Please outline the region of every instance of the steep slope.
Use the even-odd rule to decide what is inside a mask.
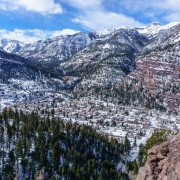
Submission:
[[[81,85],[84,87],[86,86],[90,87],[95,86],[103,87],[110,86],[118,81],[120,81],[130,72],[134,70],[136,66],[135,59],[137,55],[142,49],[148,40],[142,35],[141,35],[135,30],[130,29],[126,28],[121,28],[100,37],[93,42],[86,48],[76,54],[70,58],[67,62],[61,63],[60,67],[63,71],[65,75],[70,76],[75,76],[82,77]]]
[[[38,67],[32,65],[30,60],[23,58],[19,56],[7,53],[0,51],[0,82],[2,83],[9,84],[9,83],[14,86],[22,89],[32,89],[37,86],[37,89],[41,89],[44,91],[53,91],[63,89],[68,89],[73,87],[75,85],[72,83],[78,81],[78,78],[73,78],[73,82],[69,81],[65,81],[62,79],[53,77],[49,72],[49,75],[45,74],[40,69],[45,70],[41,67]],[[30,86],[34,83],[33,87]],[[28,82],[32,81],[32,84]],[[19,82],[18,87],[17,85],[18,81]]]
[[[54,67],[61,62],[68,59],[75,54],[89,45],[93,40],[97,38],[96,34],[91,33],[87,34],[82,32],[72,35],[68,35],[60,36],[53,38],[49,38],[32,43],[28,44],[27,44],[20,49],[17,53],[18,54],[24,57],[34,60],[34,62],[38,61],[45,64],[48,64]]]
[[[150,25],[145,29],[143,34],[147,36],[149,40],[149,43],[144,47],[142,52],[143,54],[148,52],[149,51],[157,49],[160,46],[162,46],[162,44],[167,45],[172,43],[176,41],[176,43],[179,37],[180,23],[176,22],[177,23],[172,23],[162,26],[155,24],[157,25],[152,24]],[[150,32],[148,31],[151,30]],[[147,29],[147,33],[146,31]],[[142,30],[141,32],[143,32]],[[152,30],[153,29],[155,30]]]
[[[148,152],[148,156],[147,161],[144,167],[142,167],[139,169],[139,173],[136,179],[137,180],[145,180],[149,179],[160,180],[179,180],[180,178],[180,145],[179,143],[180,139],[180,135],[175,135],[177,136],[172,136],[168,138],[167,142],[165,142],[159,145],[160,146],[155,146],[151,149]]]
[[[24,47],[24,43],[21,42],[16,40],[13,40],[5,38],[3,39],[1,39],[0,42],[0,46],[1,50],[3,50],[9,53],[13,53],[14,54],[20,50],[23,45]]]
[[[180,91],[179,87],[180,83],[180,24],[163,31],[165,36],[160,35],[162,32],[158,35],[159,39],[158,41],[156,36],[143,50],[136,60],[136,70],[128,75],[124,80],[123,83],[119,84],[118,90],[121,92],[125,92],[124,98],[133,104],[138,105],[146,106],[149,108],[155,108],[166,109],[172,110],[178,112],[180,99]],[[155,42],[158,42],[158,46],[155,45]],[[122,90],[127,89],[124,91]]]
[[[36,66],[32,66],[30,61],[19,56],[0,51],[0,106],[0,110],[9,105],[18,104],[16,103],[22,102],[31,101],[33,100],[38,101],[39,98],[44,99],[48,97],[50,95],[46,96],[45,97],[46,92],[51,92],[49,93],[57,92],[61,90],[73,88],[79,79],[75,78],[69,79],[65,81],[63,79],[59,78],[54,78],[50,76],[52,75],[47,76],[46,74],[44,75]]]

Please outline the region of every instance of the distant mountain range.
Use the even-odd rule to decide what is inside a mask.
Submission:
[[[100,89],[114,87],[118,91],[122,92],[122,89],[126,89],[124,97],[129,99],[128,103],[137,105],[140,104],[145,105],[150,108],[159,107],[176,111],[180,108],[179,104],[180,100],[180,27],[180,23],[175,22],[162,26],[158,23],[153,23],[145,27],[136,28],[132,29],[125,27],[95,32],[85,33],[80,32],[76,34],[72,35],[59,36],[54,38],[49,38],[28,44],[16,40],[0,39],[1,62],[10,61],[23,64],[26,67],[39,74],[39,71],[46,79],[55,78],[61,81],[61,89],[72,88],[76,87],[76,91],[84,91],[96,87]],[[20,78],[20,76],[12,76],[10,72],[13,67],[9,68],[3,69],[4,65],[0,65],[0,72],[8,73],[8,78]],[[28,73],[25,80],[29,80]],[[31,72],[29,76],[34,77]],[[14,65],[14,69],[18,67]],[[23,72],[19,69],[18,71]]]

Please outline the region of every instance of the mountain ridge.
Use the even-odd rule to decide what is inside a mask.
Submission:
[[[172,110],[178,110],[179,106],[175,99],[179,100],[179,92],[178,88],[179,80],[179,52],[180,30],[180,23],[175,22],[162,26],[158,23],[153,23],[138,30],[137,28],[131,29],[125,27],[102,31],[97,32],[85,33],[80,32],[73,35],[58,36],[52,39],[49,38],[32,43],[33,44],[24,45],[16,54],[24,57],[26,59],[22,59],[26,65],[31,66],[39,71],[47,77],[53,77],[61,79],[69,88],[68,84],[74,84],[70,87],[79,93],[80,87],[82,91],[87,91],[87,87],[90,89],[96,88],[100,89],[113,86],[116,91],[120,88],[129,89],[123,97],[129,96],[129,103],[137,104],[139,97],[144,98],[143,106],[154,107],[170,108]],[[136,103],[131,96],[134,90],[135,95],[139,90],[142,95],[137,98]],[[172,98],[172,94],[168,94],[175,91],[177,96]],[[164,83],[162,77],[167,77],[165,85],[160,85]],[[172,88],[170,79],[173,78],[174,84]],[[171,100],[174,105],[167,105]],[[80,82],[77,87],[76,86],[78,82]],[[130,88],[130,83],[133,88]]]

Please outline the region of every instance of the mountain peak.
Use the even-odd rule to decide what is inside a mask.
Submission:
[[[5,51],[9,53],[14,53],[18,51],[18,50],[25,44],[17,40],[12,40],[8,38],[4,38],[0,40],[0,45],[1,49],[3,49]]]
[[[162,25],[158,22],[152,22],[152,23],[147,26],[147,27],[154,26],[160,26]]]
[[[172,22],[168,24],[164,25],[162,25],[158,22],[154,22],[150,24],[145,27],[137,28],[135,29],[137,29],[139,33],[148,35],[149,36],[156,34],[161,30],[164,30],[169,29],[179,24],[180,22]]]
[[[106,35],[121,29],[131,29],[129,27],[123,26],[121,27],[119,27],[110,29],[106,29],[98,31],[95,31],[96,34],[100,36],[102,35]]]

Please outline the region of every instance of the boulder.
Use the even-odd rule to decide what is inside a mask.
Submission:
[[[167,139],[167,141],[157,146],[155,146],[148,151],[148,155],[147,160],[145,166],[140,168],[136,180],[180,180],[180,133],[179,135],[171,136]]]

